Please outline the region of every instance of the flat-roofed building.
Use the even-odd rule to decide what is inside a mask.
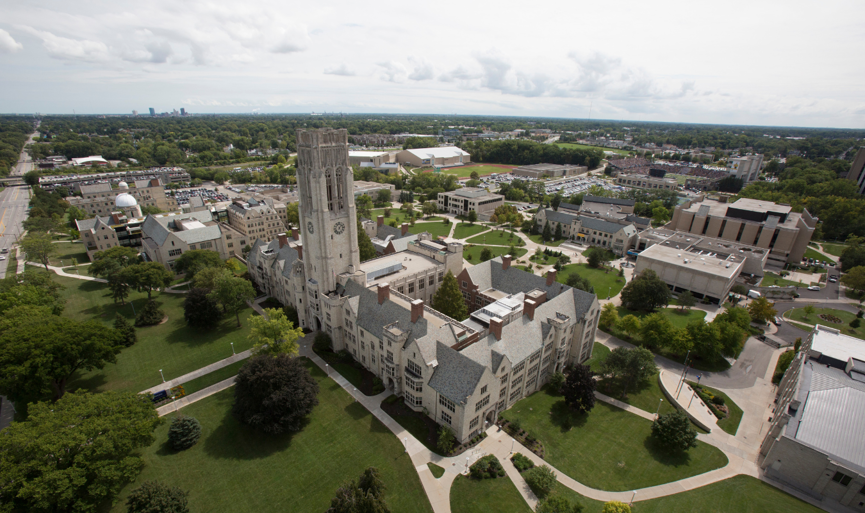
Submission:
[[[370,196],[374,201],[379,190],[389,190],[392,196],[396,190],[394,184],[363,181],[358,181],[354,181],[353,189],[355,198],[356,198],[364,194]]]
[[[471,162],[470,154],[459,148],[454,146],[447,147],[420,148],[405,150],[397,153],[396,158],[397,162],[401,164],[408,164],[416,167],[431,166],[457,166],[467,164]]]
[[[118,189],[113,189],[110,183],[100,183],[80,186],[81,197],[73,196],[66,199],[70,204],[82,209],[92,215],[107,215],[116,210],[116,198],[122,194],[128,194],[133,196],[141,208],[154,207],[165,212],[179,210],[175,198],[167,194],[159,177],[146,180],[135,180],[135,188],[131,188],[124,182],[118,182]]]
[[[672,229],[712,238],[717,238],[770,250],[769,259],[776,266],[783,267],[787,263],[797,263],[801,261],[819,219],[804,209],[802,213],[792,212],[790,205],[778,204],[768,201],[743,198],[731,204],[717,200],[705,199],[701,202],[689,203],[677,206],[668,227]]]
[[[639,174],[619,174],[616,178],[616,183],[622,186],[649,189],[675,190],[679,187],[677,180],[672,178],[662,178]]]
[[[472,187],[466,187],[447,192],[439,192],[437,198],[439,211],[465,216],[470,212],[474,211],[481,217],[488,219],[498,207],[504,204],[504,196],[491,193],[485,189]]]
[[[351,166],[368,167],[379,167],[383,164],[392,162],[395,157],[395,153],[382,151],[349,151],[349,163]]]
[[[621,214],[625,215],[634,213],[635,200],[631,199],[601,197],[590,195],[586,195],[578,209],[582,213],[594,214],[617,217]],[[572,208],[569,204],[568,208]]]
[[[821,507],[829,511],[863,511],[865,507],[865,444],[862,437],[865,432],[865,341],[842,334],[837,330],[817,324],[803,344],[785,373],[776,392],[775,411],[760,450],[760,464],[767,477],[778,480],[821,501]]]
[[[763,154],[751,155],[741,157],[737,157],[728,159],[727,168],[729,175],[743,180],[744,185],[758,179],[763,161]]]
[[[545,177],[556,178],[567,176],[574,176],[586,173],[589,169],[585,166],[573,165],[563,165],[543,163],[522,166],[512,169],[512,176],[534,179],[540,179]]]

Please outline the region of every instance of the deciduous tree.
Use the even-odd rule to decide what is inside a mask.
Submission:
[[[629,339],[634,335],[640,332],[641,328],[641,322],[639,318],[631,314],[628,314],[620,319],[618,325],[618,329],[626,333]]]
[[[653,423],[652,428],[652,434],[657,440],[660,445],[672,451],[687,451],[688,449],[697,447],[697,433],[691,426],[690,419],[682,412],[677,410],[673,412],[659,416]]]
[[[154,262],[144,262],[126,267],[121,272],[122,279],[127,283],[139,290],[146,290],[148,295],[148,300],[152,299],[152,291],[159,288],[168,287],[173,279],[174,275],[161,264]]]
[[[680,309],[689,309],[696,304],[696,300],[690,291],[685,291],[678,296],[677,301],[680,306]]]
[[[844,285],[857,291],[865,291],[865,266],[860,266],[852,268],[841,277],[841,281]]]
[[[465,320],[468,316],[468,311],[456,278],[449,270],[445,276],[441,285],[436,292],[433,298],[433,308],[438,311],[458,321]]]
[[[764,297],[760,297],[752,300],[748,307],[748,311],[752,320],[758,323],[763,324],[777,315],[777,310],[773,308],[774,304],[770,302]]]
[[[223,267],[223,262],[218,252],[210,250],[189,250],[184,253],[175,261],[174,272],[177,274],[185,273],[185,280],[192,280],[197,273],[203,269],[211,267],[218,268]]]
[[[376,250],[369,237],[363,229],[359,220],[358,219],[357,228],[357,239],[359,251],[359,258],[361,262],[374,258],[377,256]]]
[[[603,329],[608,330],[615,326],[618,320],[618,313],[616,307],[611,303],[607,303],[602,307],[601,314],[599,320],[599,324]]]
[[[652,311],[660,307],[664,307],[668,304],[670,297],[670,292],[665,282],[661,280],[653,270],[649,269],[645,269],[634,277],[624,288],[621,294],[622,306],[630,310],[648,311]]]
[[[20,246],[26,255],[28,260],[34,260],[43,263],[47,272],[50,257],[56,253],[57,247],[52,241],[51,234],[37,232],[33,232],[27,234],[20,242]]]
[[[595,395],[596,383],[594,379],[594,375],[589,366],[577,364],[567,375],[561,390],[563,396],[566,404],[572,409],[580,413],[586,413],[594,407],[595,403]]]
[[[200,328],[215,328],[218,324],[223,314],[219,307],[217,301],[210,297],[210,290],[196,287],[189,290],[186,296],[183,304],[184,310],[184,318],[189,325]]]
[[[623,397],[631,387],[643,381],[657,373],[657,367],[654,362],[654,355],[648,350],[640,347],[634,348],[619,347],[610,352],[602,363],[602,371],[604,375],[608,375],[620,382]]]
[[[180,488],[172,487],[158,481],[145,481],[142,485],[131,492],[126,501],[127,513],[189,513],[187,493]]]
[[[266,317],[255,314],[249,316],[249,322],[251,326],[248,340],[253,343],[252,353],[256,355],[265,354],[273,356],[281,354],[294,355],[298,352],[297,340],[303,336],[303,330],[295,327],[282,309],[270,308],[264,310]]]
[[[225,311],[232,311],[236,314],[237,326],[240,327],[239,311],[245,306],[247,301],[255,298],[255,291],[251,283],[245,279],[232,276],[229,272],[217,277],[213,289],[210,294],[211,298],[221,304]]]
[[[373,205],[373,201],[371,197],[365,194],[361,194],[355,201],[356,210],[358,218],[362,217],[370,220]]]

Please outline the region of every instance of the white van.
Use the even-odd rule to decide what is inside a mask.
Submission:
[[[755,290],[749,290],[748,293],[748,297],[756,299],[761,297],[761,293]]]

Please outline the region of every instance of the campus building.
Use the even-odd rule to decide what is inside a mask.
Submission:
[[[596,296],[511,267],[509,257],[494,259],[470,268],[470,282],[492,301],[466,319],[452,319],[427,306],[448,271],[462,278],[462,246],[434,240],[424,232],[408,244],[405,250],[360,263],[357,242],[356,210],[352,191],[353,177],[348,162],[346,130],[324,129],[298,132],[298,182],[300,186],[300,232],[268,242],[257,239],[249,256],[249,273],[254,282],[269,295],[296,308],[301,326],[330,335],[334,351],[348,351],[358,363],[378,377],[412,409],[451,429],[460,443],[476,435],[496,420],[499,413],[545,384],[553,372],[590,359],[600,310]]]
[[[827,511],[865,511],[865,446],[862,441],[865,430],[865,341],[841,334],[838,330],[817,324],[785,373],[777,390],[774,418],[761,446],[761,466],[769,478],[779,480],[821,501]]]
[[[758,179],[763,161],[763,154],[757,154],[728,159],[727,168],[728,176],[733,176],[742,180],[745,185]]]
[[[548,222],[553,233],[561,226],[563,238],[589,245],[596,246],[611,250],[620,257],[635,246],[638,230],[634,222],[605,216],[575,214],[564,211],[556,211],[552,209],[543,209],[538,212],[536,219],[541,230]]]
[[[269,206],[267,203],[259,202],[253,199],[245,201],[235,200],[227,207],[228,221],[230,226],[242,234],[247,236],[247,240],[253,241],[258,238],[269,240],[276,238],[277,234],[286,232],[285,222],[286,208],[284,204],[279,204],[272,202]]]
[[[440,192],[437,196],[438,210],[460,216],[466,216],[469,212],[474,211],[482,218],[487,219],[494,213],[495,209],[504,204],[504,195],[490,193],[487,189],[472,187],[465,187],[448,192]]]
[[[210,250],[218,252],[221,259],[225,260],[241,252],[243,247],[252,239],[224,223],[217,222],[209,210],[189,213],[148,215],[141,226],[143,256],[146,260],[162,264],[169,269],[173,269],[175,260],[189,250]]]
[[[616,178],[616,184],[623,186],[648,189],[677,190],[678,186],[677,180],[673,178],[654,177],[654,176],[638,174],[619,174]]]
[[[589,169],[585,166],[548,164],[542,163],[543,164],[526,165],[515,168],[511,171],[513,176],[527,178],[535,180],[547,177],[552,178],[559,178],[567,176],[574,176],[586,173]]]
[[[668,228],[711,238],[717,238],[770,250],[769,259],[774,266],[783,268],[785,263],[797,263],[801,261],[819,219],[804,209],[802,213],[793,212],[789,205],[773,203],[769,201],[742,198],[730,204],[723,201],[707,199],[693,203],[687,202],[676,207]]]
[[[375,222],[367,219],[362,219],[362,227],[374,246],[378,255],[383,255],[406,251],[409,243],[418,239],[418,234],[413,234],[409,232],[409,227],[408,223],[404,223],[399,227],[394,227],[384,223],[384,216],[380,214]]]
[[[853,181],[856,185],[859,194],[865,194],[865,146],[859,148],[855,156],[852,164],[850,170],[847,175],[847,179]]]
[[[439,166],[443,167],[464,165],[471,162],[470,154],[459,148],[454,146],[447,147],[419,148],[400,151],[396,155],[396,161],[400,164],[407,164],[415,167],[430,166]]]
[[[110,183],[100,183],[89,185],[80,185],[81,196],[71,196],[65,199],[72,205],[80,208],[91,215],[107,215],[115,210],[115,201],[118,195],[130,195],[135,198],[137,204],[141,207],[154,207],[164,211],[174,211],[178,209],[176,200],[170,195],[166,194],[163,184],[159,178],[147,180],[135,180],[135,188],[130,188],[126,182],[118,182],[118,189],[113,189]]]

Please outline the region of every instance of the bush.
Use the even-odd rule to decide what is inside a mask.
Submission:
[[[684,451],[697,446],[696,439],[697,435],[695,430],[691,426],[689,418],[682,412],[678,410],[674,412],[659,416],[652,424],[652,434],[660,445],[671,451]]]
[[[581,513],[583,510],[583,506],[578,503],[574,503],[565,497],[557,494],[553,494],[538,502],[536,513]]]
[[[524,478],[537,497],[543,498],[550,494],[556,485],[556,475],[549,466],[544,465],[530,469],[523,473]]]
[[[331,351],[331,337],[326,333],[320,330],[315,336],[313,346],[315,351],[320,352],[326,352]]]
[[[372,388],[373,395],[377,395],[385,390],[385,387],[383,382],[380,378],[376,377],[373,381],[373,390]]]
[[[712,398],[712,402],[716,405],[724,405],[725,403],[724,397],[718,396],[717,395]]]
[[[185,450],[196,444],[201,435],[201,425],[194,417],[179,415],[173,419],[169,429],[168,438],[170,444],[176,450]]]
[[[550,388],[557,393],[559,393],[565,381],[565,375],[560,372],[555,372],[550,378]]]
[[[133,345],[137,342],[137,336],[134,328],[124,317],[117,313],[115,317],[114,327],[117,331],[120,343],[125,347],[129,347]]]
[[[857,318],[854,318],[849,324],[850,327],[855,329],[861,326],[861,320],[858,316]]]
[[[437,448],[445,455],[449,454],[453,448],[455,441],[455,437],[452,431],[446,426],[440,426],[438,431],[438,435]]]
[[[602,513],[631,513],[631,509],[629,505],[626,504],[619,501],[609,501],[604,504],[603,508]]]
[[[498,460],[494,455],[487,455],[479,460],[470,467],[470,477],[477,479],[483,479],[501,477],[505,475],[505,471]]]
[[[155,301],[150,300],[145,305],[145,306],[137,316],[135,322],[135,327],[149,326],[159,324],[165,317],[165,312],[159,309]]]
[[[511,460],[517,470],[520,472],[533,468],[535,465],[531,459],[525,456],[520,453],[516,453],[512,456]]]
[[[189,513],[187,493],[180,489],[169,486],[157,481],[146,481],[138,488],[132,491],[128,497],[126,503],[128,513]]]
[[[776,368],[775,374],[773,376],[773,383],[778,384],[781,380],[785,372],[792,362],[795,356],[796,352],[794,351],[787,351],[780,356],[777,363]]]

